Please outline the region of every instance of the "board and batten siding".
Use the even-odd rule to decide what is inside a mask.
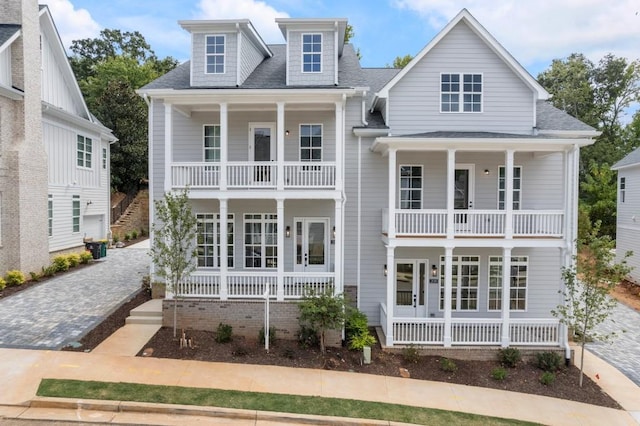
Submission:
[[[237,62],[238,58],[237,51],[237,33],[219,33],[211,32],[209,33],[194,33],[192,36],[192,63],[191,74],[192,86],[211,86],[222,87],[235,86],[237,79]],[[225,35],[225,44],[224,73],[216,74],[206,74],[206,56],[205,52],[207,35]]]
[[[531,134],[534,121],[533,92],[464,22],[460,22],[435,46],[390,90],[388,102],[389,115],[387,123],[390,127],[393,135],[411,134],[435,131],[483,131],[525,134]],[[440,77],[441,73],[466,73],[483,74],[482,97],[482,113],[440,113]]]
[[[617,261],[621,261],[627,251],[632,251],[633,255],[627,259],[628,265],[634,268],[630,274],[630,278],[637,283],[640,283],[640,165],[625,168],[618,170],[617,201],[617,223],[616,246],[616,255]],[[625,177],[625,189],[624,202],[622,201],[620,189],[620,179]]]
[[[55,106],[75,115],[84,117],[83,105],[79,105],[72,95],[72,90],[77,90],[69,86],[69,82],[64,77],[64,73],[53,52],[50,41],[43,32],[42,37],[42,77],[41,92],[43,101]]]
[[[7,48],[0,52],[0,84],[8,87],[12,87],[12,82],[11,59],[11,48]]]
[[[288,41],[288,51],[289,57],[287,58],[288,78],[288,85],[293,86],[318,85],[333,85],[335,82],[335,69],[337,56],[335,50],[335,33],[332,31],[290,31]],[[302,34],[322,34],[322,59],[321,72],[317,73],[308,72],[302,73]]]
[[[239,33],[241,38],[240,59],[240,79],[239,84],[242,84],[255,69],[264,59],[265,57],[249,38],[242,33]]]

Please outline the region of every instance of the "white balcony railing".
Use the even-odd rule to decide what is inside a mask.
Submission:
[[[209,163],[179,163],[171,165],[171,180],[173,188],[183,188],[188,186],[192,188],[218,188],[220,179],[220,165]]]
[[[513,224],[513,232],[514,236],[540,236],[559,237],[563,236],[563,231],[564,215],[562,211],[541,211],[537,212],[527,211],[514,211]]]
[[[275,188],[277,183],[277,167],[275,163],[269,162],[258,162],[254,163],[238,162],[229,162],[227,165],[227,185],[231,188]]]
[[[335,163],[319,162],[300,162],[298,163],[285,163],[284,168],[284,185],[288,188],[331,188],[335,186],[335,176],[336,170]]]
[[[560,333],[560,322],[556,319],[521,319],[510,321],[510,339],[513,344],[522,345],[549,346],[553,346],[558,345]]]

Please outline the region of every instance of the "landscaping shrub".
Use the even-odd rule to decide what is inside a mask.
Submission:
[[[143,228],[141,228],[140,231],[140,236],[142,236],[142,237],[147,235],[147,231]]]
[[[501,367],[497,367],[492,370],[491,375],[492,378],[499,381],[505,380],[507,376],[507,372],[505,368]]]
[[[228,324],[220,323],[217,329],[216,334],[215,341],[218,343],[227,343],[232,341],[232,326]]]
[[[357,309],[350,309],[345,322],[345,330],[346,338],[349,344],[349,349],[354,350],[361,350],[365,346],[373,346],[376,342],[376,338],[369,333],[367,315]]]
[[[93,258],[92,254],[88,251],[85,251],[79,254],[80,258],[80,263],[83,264],[88,264]]]
[[[126,233],[124,237],[124,241],[127,242],[130,240],[131,240],[131,235],[130,233]]]
[[[505,348],[498,351],[498,356],[499,362],[504,365],[508,367],[513,368],[522,360],[520,351],[516,348]]]
[[[42,271],[41,276],[45,277],[49,277],[54,276],[57,271],[57,270],[56,266],[52,264],[46,267],[42,267]]]
[[[70,266],[69,261],[66,255],[57,255],[53,260],[52,266],[54,267],[55,272],[63,272],[68,270]]]
[[[11,270],[7,272],[5,279],[6,285],[11,286],[18,286],[23,284],[26,280],[26,279],[23,273],[19,270]]]
[[[301,346],[306,348],[315,347],[319,347],[320,341],[317,331],[311,327],[306,326],[302,325],[300,329],[298,336],[298,340]]]
[[[542,370],[546,372],[554,372],[560,370],[563,364],[563,359],[561,355],[555,352],[544,352],[536,354],[536,366]]]
[[[446,358],[441,358],[440,361],[440,367],[443,371],[447,372],[454,373],[457,371],[457,366],[453,360]]]
[[[273,345],[275,343],[276,337],[276,331],[275,327],[269,327],[269,345]],[[258,336],[258,340],[261,345],[265,345],[265,331],[264,327],[259,330]]]
[[[0,291],[4,289],[6,287],[6,283],[4,279],[0,277]]]
[[[132,232],[131,230],[131,239],[137,239],[138,235],[138,231],[137,230],[133,230]]]
[[[411,345],[407,346],[402,349],[402,355],[405,362],[413,364],[419,363],[418,362],[420,358],[420,354],[419,351],[417,347],[411,344]]]
[[[376,341],[375,337],[370,334],[367,329],[366,333],[352,336],[349,340],[349,346],[348,346],[350,350],[362,350],[366,346],[371,347],[375,345]]]
[[[118,234],[113,234],[112,239],[112,240],[114,244],[118,242],[119,242],[120,238]]]
[[[80,264],[81,258],[79,253],[71,253],[67,255],[67,257],[69,264],[70,267],[76,267]]]
[[[555,380],[555,373],[547,371],[545,371],[540,377],[540,381],[543,385],[547,386],[552,384]]]
[[[32,272],[34,271],[30,272],[29,273],[32,281],[37,282],[40,280],[41,276],[36,272]]]

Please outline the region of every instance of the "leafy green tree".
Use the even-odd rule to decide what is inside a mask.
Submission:
[[[401,69],[405,67],[413,58],[413,56],[409,54],[408,54],[404,56],[397,56],[394,60],[392,65],[387,64],[386,67],[389,68],[397,68]]]
[[[153,224],[154,235],[151,250],[151,255],[153,263],[157,268],[155,272],[158,276],[164,278],[167,291],[173,293],[174,305],[173,334],[176,338],[177,320],[177,300],[179,296],[179,283],[195,270],[197,252],[194,245],[197,227],[197,220],[192,212],[188,196],[188,188],[178,193],[166,193],[163,199],[154,201],[157,223]]]
[[[601,221],[600,234],[610,235],[614,240],[616,235],[617,183],[616,173],[606,164],[597,164],[593,160],[584,179],[580,184],[580,188],[582,193],[582,203],[587,212],[591,223]]]
[[[575,338],[581,347],[582,359],[580,365],[580,387],[583,382],[584,353],[585,345],[589,340],[608,340],[615,336],[611,333],[600,333],[596,331],[596,327],[608,318],[616,304],[616,300],[608,296],[609,292],[632,271],[625,260],[633,254],[628,251],[620,262],[616,262],[613,250],[615,243],[608,235],[599,236],[598,229],[600,224],[596,223],[586,237],[578,241],[580,254],[574,259],[577,267],[563,268],[562,273],[565,284],[562,294],[565,302],[557,306],[552,312],[560,321],[574,331]]]
[[[355,33],[352,25],[348,24],[347,25],[345,31],[344,42],[345,44],[349,43],[351,39],[355,37]],[[363,59],[360,51],[360,48],[356,48],[356,54],[359,60]]]
[[[299,304],[300,316],[300,322],[309,324],[313,329],[317,331],[320,337],[320,345],[321,353],[325,354],[325,332],[328,330],[338,330],[342,328],[346,318],[346,302],[343,294],[333,295],[333,291],[329,290],[322,293],[316,293],[312,291],[307,292]]]

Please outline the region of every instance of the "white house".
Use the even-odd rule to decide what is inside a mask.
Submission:
[[[82,247],[84,237],[106,238],[110,221],[110,181],[109,146],[116,140],[111,131],[98,122],[88,110],[70,66],[49,10],[46,6],[39,6],[35,0],[7,0],[0,5],[0,124],[1,147],[0,167],[3,171],[0,178],[0,274],[9,269],[20,269],[25,272],[36,271],[48,264],[50,253]]]
[[[266,45],[248,20],[179,21],[192,37],[191,60],[139,90],[150,103],[151,198],[187,187],[199,222],[197,270],[175,292],[187,300],[179,303],[179,327],[213,328],[223,321],[252,336],[263,324],[263,293],[269,291],[272,323],[284,334],[297,332],[297,301],[307,288],[345,292],[384,334],[384,345],[422,344],[447,347],[477,345],[566,347],[566,331],[549,312],[560,303],[561,267],[570,265],[575,248],[579,147],[591,144],[596,131],[548,104],[549,93],[465,10],[461,11],[404,69],[362,69],[352,46],[343,43],[347,19],[276,19],[286,41],[285,45]]]
[[[640,181],[640,148],[637,148],[615,164],[611,168],[617,172],[617,195],[616,252],[618,262],[622,260],[628,251],[634,252],[632,256],[626,259],[629,266],[633,267],[628,278],[636,283],[640,283],[640,199],[636,190]]]

